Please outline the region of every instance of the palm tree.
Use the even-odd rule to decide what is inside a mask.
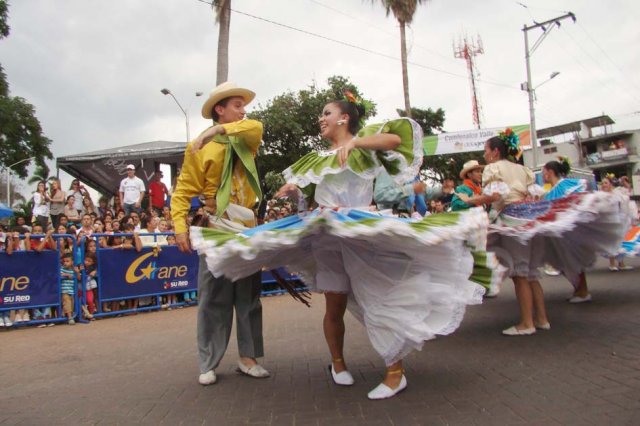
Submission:
[[[385,9],[388,17],[391,12],[397,20],[400,26],[401,44],[401,54],[402,72],[404,96],[406,117],[411,117],[411,109],[409,95],[408,73],[407,66],[407,55],[405,30],[407,25],[411,24],[414,15],[419,4],[425,3],[429,0],[372,0],[372,3],[376,3],[381,2]]]
[[[215,11],[216,15],[216,22],[219,26],[219,31],[217,57],[217,65],[216,86],[228,80],[229,54],[229,42],[230,22],[231,0],[214,0],[212,3],[212,7]]]
[[[49,170],[44,168],[39,165],[37,165],[32,176],[28,179],[27,183],[30,185],[35,184],[41,181],[48,182],[49,180],[54,178],[54,176],[48,176]]]
[[[26,200],[25,201],[23,197],[23,200],[19,202],[14,204],[13,210],[16,217],[19,216],[24,217],[27,224],[31,225],[31,219],[33,215],[32,210],[33,212],[33,206],[34,204],[33,199]]]

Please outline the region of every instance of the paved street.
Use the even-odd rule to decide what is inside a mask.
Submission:
[[[530,337],[503,337],[499,332],[517,319],[517,307],[511,284],[506,282],[499,297],[469,309],[461,327],[455,334],[427,343],[422,351],[411,354],[406,361],[408,389],[392,400],[371,402],[365,394],[380,381],[384,365],[370,347],[364,329],[349,315],[347,319],[347,360],[357,382],[351,389],[334,386],[327,370],[329,358],[322,332],[323,298],[315,294],[311,310],[285,296],[264,298],[266,354],[264,364],[273,377],[259,381],[234,373],[237,354],[234,338],[219,370],[219,383],[208,387],[198,385],[195,340],[195,308],[150,313],[98,321],[85,325],[0,331],[0,424],[206,424],[333,425],[557,425],[640,425],[640,258],[628,261],[636,270],[616,273],[608,272],[604,259],[587,275],[594,299],[593,303],[572,306],[564,301],[571,288],[564,279],[547,277],[543,280],[552,329]]]

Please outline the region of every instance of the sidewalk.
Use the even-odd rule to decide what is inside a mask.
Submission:
[[[95,321],[87,325],[63,325],[42,329],[33,328],[0,332],[0,424],[204,424],[225,425],[248,424],[289,425],[552,425],[561,424],[610,425],[640,424],[640,258],[628,261],[636,270],[610,274],[603,259],[588,275],[594,302],[575,306],[564,301],[571,288],[562,278],[545,277],[543,281],[552,329],[530,337],[504,337],[499,332],[517,320],[517,307],[511,283],[505,282],[499,297],[469,309],[461,327],[455,334],[426,343],[422,352],[414,352],[405,360],[409,387],[395,399],[371,402],[365,394],[380,381],[384,364],[372,350],[363,327],[347,314],[346,359],[357,383],[349,388],[336,387],[327,372],[329,357],[321,327],[324,305],[323,296],[315,295],[310,309],[286,296],[264,297],[265,366],[273,376],[260,381],[234,373],[237,356],[235,336],[218,371],[219,383],[208,387],[198,386],[195,336],[196,308],[189,308]]]

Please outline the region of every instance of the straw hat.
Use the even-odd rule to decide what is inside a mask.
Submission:
[[[468,173],[473,170],[478,169],[482,169],[486,166],[480,165],[478,161],[474,160],[471,160],[464,163],[463,168],[460,173],[460,177],[461,179],[465,179],[467,174]]]
[[[235,83],[229,82],[224,82],[216,87],[210,94],[208,100],[203,104],[202,111],[202,116],[207,119],[211,119],[212,117],[211,112],[213,107],[222,100],[229,97],[242,97],[247,105],[254,99],[255,95],[253,91],[243,88],[238,87]]]

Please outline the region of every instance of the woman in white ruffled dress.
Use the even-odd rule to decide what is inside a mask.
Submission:
[[[541,195],[535,183],[535,178],[531,170],[515,162],[515,158],[519,156],[519,141],[511,129],[507,129],[500,137],[493,137],[485,142],[484,158],[487,163],[484,169],[482,179],[483,195],[468,197],[458,194],[462,201],[474,203],[491,203],[491,214],[499,224],[506,218],[498,216],[507,206],[530,199],[534,196]],[[522,242],[516,238],[496,232],[489,238],[488,249],[496,253],[501,262],[509,268],[509,275],[513,280],[520,310],[520,323],[505,329],[502,333],[509,336],[520,335],[529,335],[535,333],[537,328],[550,329],[544,301],[544,293],[539,281],[540,275],[537,269],[532,263],[532,243]]]
[[[621,220],[621,226],[625,229],[625,233],[628,231],[633,223],[633,218],[637,217],[637,208],[633,202],[629,200],[630,193],[629,189],[620,184],[622,179],[618,179],[612,174],[608,174],[602,178],[600,189],[613,195],[621,205],[627,206],[626,213],[627,221]],[[609,265],[609,270],[612,272],[624,271],[633,269],[632,267],[625,264],[624,259],[626,252],[619,247],[614,251],[608,253]]]
[[[566,197],[575,193],[585,192],[587,189],[587,183],[585,179],[578,179],[566,178],[570,171],[570,165],[567,157],[560,157],[558,161],[552,161],[548,162],[543,166],[542,171],[543,181],[551,185],[550,190],[542,197],[546,200],[552,200]],[[579,274],[577,282],[572,282],[574,289],[574,293],[566,300],[570,303],[575,304],[589,302],[593,299],[588,288],[585,271],[584,270]]]
[[[334,382],[339,385],[351,385],[355,380],[346,367],[344,352],[344,313],[347,308],[365,327],[373,347],[385,361],[386,369],[384,380],[367,395],[371,400],[392,397],[407,386],[402,360],[409,352],[420,349],[425,341],[454,331],[462,320],[466,305],[481,303],[484,288],[468,280],[474,267],[470,249],[485,249],[488,220],[481,208],[463,212],[434,215],[419,221],[382,215],[370,211],[375,176],[384,169],[400,184],[416,175],[422,162],[422,133],[417,123],[407,119],[399,119],[358,130],[365,110],[354,100],[341,100],[326,104],[319,119],[321,135],[332,144],[330,150],[308,154],[284,172],[287,183],[277,195],[314,202],[319,206],[315,210],[269,223],[235,235],[211,228],[191,228],[193,246],[206,255],[209,268],[214,274],[236,279],[262,267],[274,268],[283,266],[298,273],[312,290],[324,293],[326,306],[323,328],[332,359],[329,369]]]
[[[488,250],[494,251],[502,263],[509,268],[515,287],[520,310],[520,322],[504,330],[503,334],[511,336],[532,335],[537,329],[550,330],[550,325],[546,313],[543,290],[539,282],[539,267],[548,264],[559,270],[577,287],[583,270],[595,261],[597,254],[618,246],[623,236],[620,220],[625,221],[626,214],[613,196],[602,192],[573,192],[563,197],[536,201],[543,193],[542,188],[534,184],[534,174],[527,168],[514,162],[520,155],[519,140],[510,128],[486,142],[484,157],[488,164],[483,171],[483,195],[474,197],[475,201],[492,202],[491,216],[493,221],[489,228]]]

